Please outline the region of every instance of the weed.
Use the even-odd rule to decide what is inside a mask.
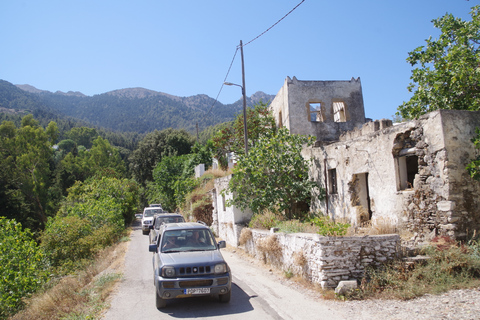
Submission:
[[[402,260],[394,261],[378,269],[368,268],[359,289],[346,294],[347,299],[385,298],[410,299],[429,293],[438,294],[453,289],[476,287],[480,284],[480,257],[478,253],[479,241],[471,241],[467,244],[457,243],[443,236],[433,240],[433,245],[425,249],[425,253],[430,258],[414,265],[408,265]]]
[[[248,241],[252,239],[253,237],[251,229],[247,228],[243,228],[240,235],[239,242],[240,245],[245,245]]]
[[[290,269],[286,270],[285,269],[284,274],[285,278],[289,279],[293,277],[294,275],[293,271]]]

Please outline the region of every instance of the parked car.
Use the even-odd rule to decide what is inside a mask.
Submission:
[[[153,220],[152,225],[150,225],[150,235],[149,233],[150,240],[150,244],[151,244],[155,243],[158,236],[160,235],[161,225],[169,223],[174,223],[185,222],[185,221],[184,217],[180,214],[166,213],[167,214],[156,215]]]
[[[149,204],[149,207],[158,207],[162,208],[161,204]]]
[[[153,258],[153,267],[157,309],[164,308],[168,299],[210,295],[218,295],[220,302],[229,302],[231,297],[231,272],[219,249],[227,247],[225,241],[216,242],[211,230],[207,226],[197,223],[187,222],[185,223],[177,223],[165,224],[161,226],[161,234],[157,239],[156,243],[149,245],[149,251],[154,253]]]
[[[164,213],[165,212],[161,209],[163,208],[155,207],[146,207],[143,212],[142,221],[142,231],[144,235],[148,234],[150,230],[150,225],[152,225],[153,219],[155,215]]]

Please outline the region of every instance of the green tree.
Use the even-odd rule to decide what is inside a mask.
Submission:
[[[86,160],[88,165],[91,169],[93,173],[97,173],[102,172],[101,176],[102,176],[108,173],[110,176],[114,176],[120,178],[124,177],[126,173],[124,163],[121,158],[119,152],[115,147],[111,146],[109,142],[101,137],[97,137],[93,142],[93,146],[86,154]]]
[[[256,143],[249,151],[248,157],[241,155],[234,169],[227,191],[233,194],[233,200],[229,201],[229,205],[234,205],[242,209],[249,208],[255,213],[259,213],[266,209],[275,212],[284,212],[288,219],[296,217],[300,214],[296,208],[297,203],[310,203],[313,189],[320,189],[314,181],[309,181],[308,170],[308,161],[301,156],[302,145],[311,145],[313,141],[312,137],[297,135],[290,135],[287,129],[283,128],[274,133],[268,133],[260,137]]]
[[[89,149],[91,148],[93,144],[93,140],[98,136],[97,130],[93,128],[83,127],[73,127],[67,134],[68,137],[72,140],[78,145],[82,145],[86,148]]]
[[[153,181],[152,172],[156,165],[161,161],[164,156],[181,155],[190,153],[194,140],[193,136],[184,130],[177,130],[169,128],[158,132],[157,130],[146,135],[144,139],[140,142],[138,147],[129,157],[131,173],[136,181],[144,187],[149,181]]]
[[[0,216],[0,319],[6,319],[8,315],[12,314],[23,304],[22,299],[35,292],[47,279],[47,265],[44,255],[33,238],[33,234],[27,229],[22,229],[21,223]]]
[[[225,160],[225,157],[227,153],[233,152],[238,155],[245,153],[244,122],[243,113],[238,115],[232,123],[228,123],[212,137],[213,146],[216,150],[215,155],[224,169],[226,168],[227,164]],[[268,105],[262,102],[260,102],[252,108],[247,108],[247,132],[249,148],[254,147],[260,136],[276,130],[275,121],[268,109]]]
[[[439,109],[474,110],[480,110],[480,53],[479,49],[480,41],[480,30],[479,5],[471,9],[472,21],[465,21],[450,14],[444,16],[433,21],[434,26],[440,30],[441,34],[438,39],[432,41],[432,37],[426,40],[426,46],[421,46],[410,52],[407,61],[413,66],[419,65],[412,72],[411,81],[408,90],[413,93],[411,99],[399,106],[397,114],[406,119],[415,118],[425,113]]]
[[[31,115],[27,115],[22,120],[20,128],[16,128],[12,122],[3,122],[0,126],[0,163],[3,172],[0,177],[3,186],[0,190],[6,204],[6,208],[17,209],[21,207],[21,212],[6,211],[3,215],[15,219],[31,229],[36,229],[42,226],[47,220],[47,216],[51,215],[54,207],[48,191],[51,184],[51,167],[53,156],[53,147],[58,132],[56,122],[50,122],[45,131]]]

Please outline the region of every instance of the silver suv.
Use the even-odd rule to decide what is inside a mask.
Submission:
[[[149,233],[150,229],[150,225],[152,225],[155,215],[164,213],[165,212],[161,209],[163,208],[155,207],[146,207],[143,212],[142,219],[142,231],[144,235],[150,234]]]
[[[231,275],[230,270],[219,249],[227,247],[225,241],[216,242],[209,228],[201,223],[173,223],[162,225],[156,243],[149,245],[149,251],[154,253],[153,259],[154,282],[156,290],[156,308],[165,308],[167,299],[207,295],[218,295],[220,302],[229,302],[231,297]]]

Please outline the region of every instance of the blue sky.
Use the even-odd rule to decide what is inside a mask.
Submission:
[[[301,0],[115,0],[0,0],[0,78],[15,84],[28,84],[47,91],[79,91],[89,96],[123,88],[141,87],[180,96],[204,94],[216,99],[225,104],[241,99],[240,87],[221,86],[233,61],[226,81],[242,84],[240,51],[235,55],[240,39],[246,44],[273,25],[298,4]],[[302,80],[345,80],[361,77],[366,116],[374,119],[391,118],[401,103],[409,99],[410,94],[407,90],[412,68],[406,61],[409,51],[424,44],[429,36],[437,37],[439,33],[430,21],[447,13],[470,20],[470,8],[480,2],[476,0],[375,0],[337,0],[333,1],[305,0],[299,7],[265,34],[244,47],[246,90],[248,96],[258,91],[275,95],[282,86],[287,75]]]

